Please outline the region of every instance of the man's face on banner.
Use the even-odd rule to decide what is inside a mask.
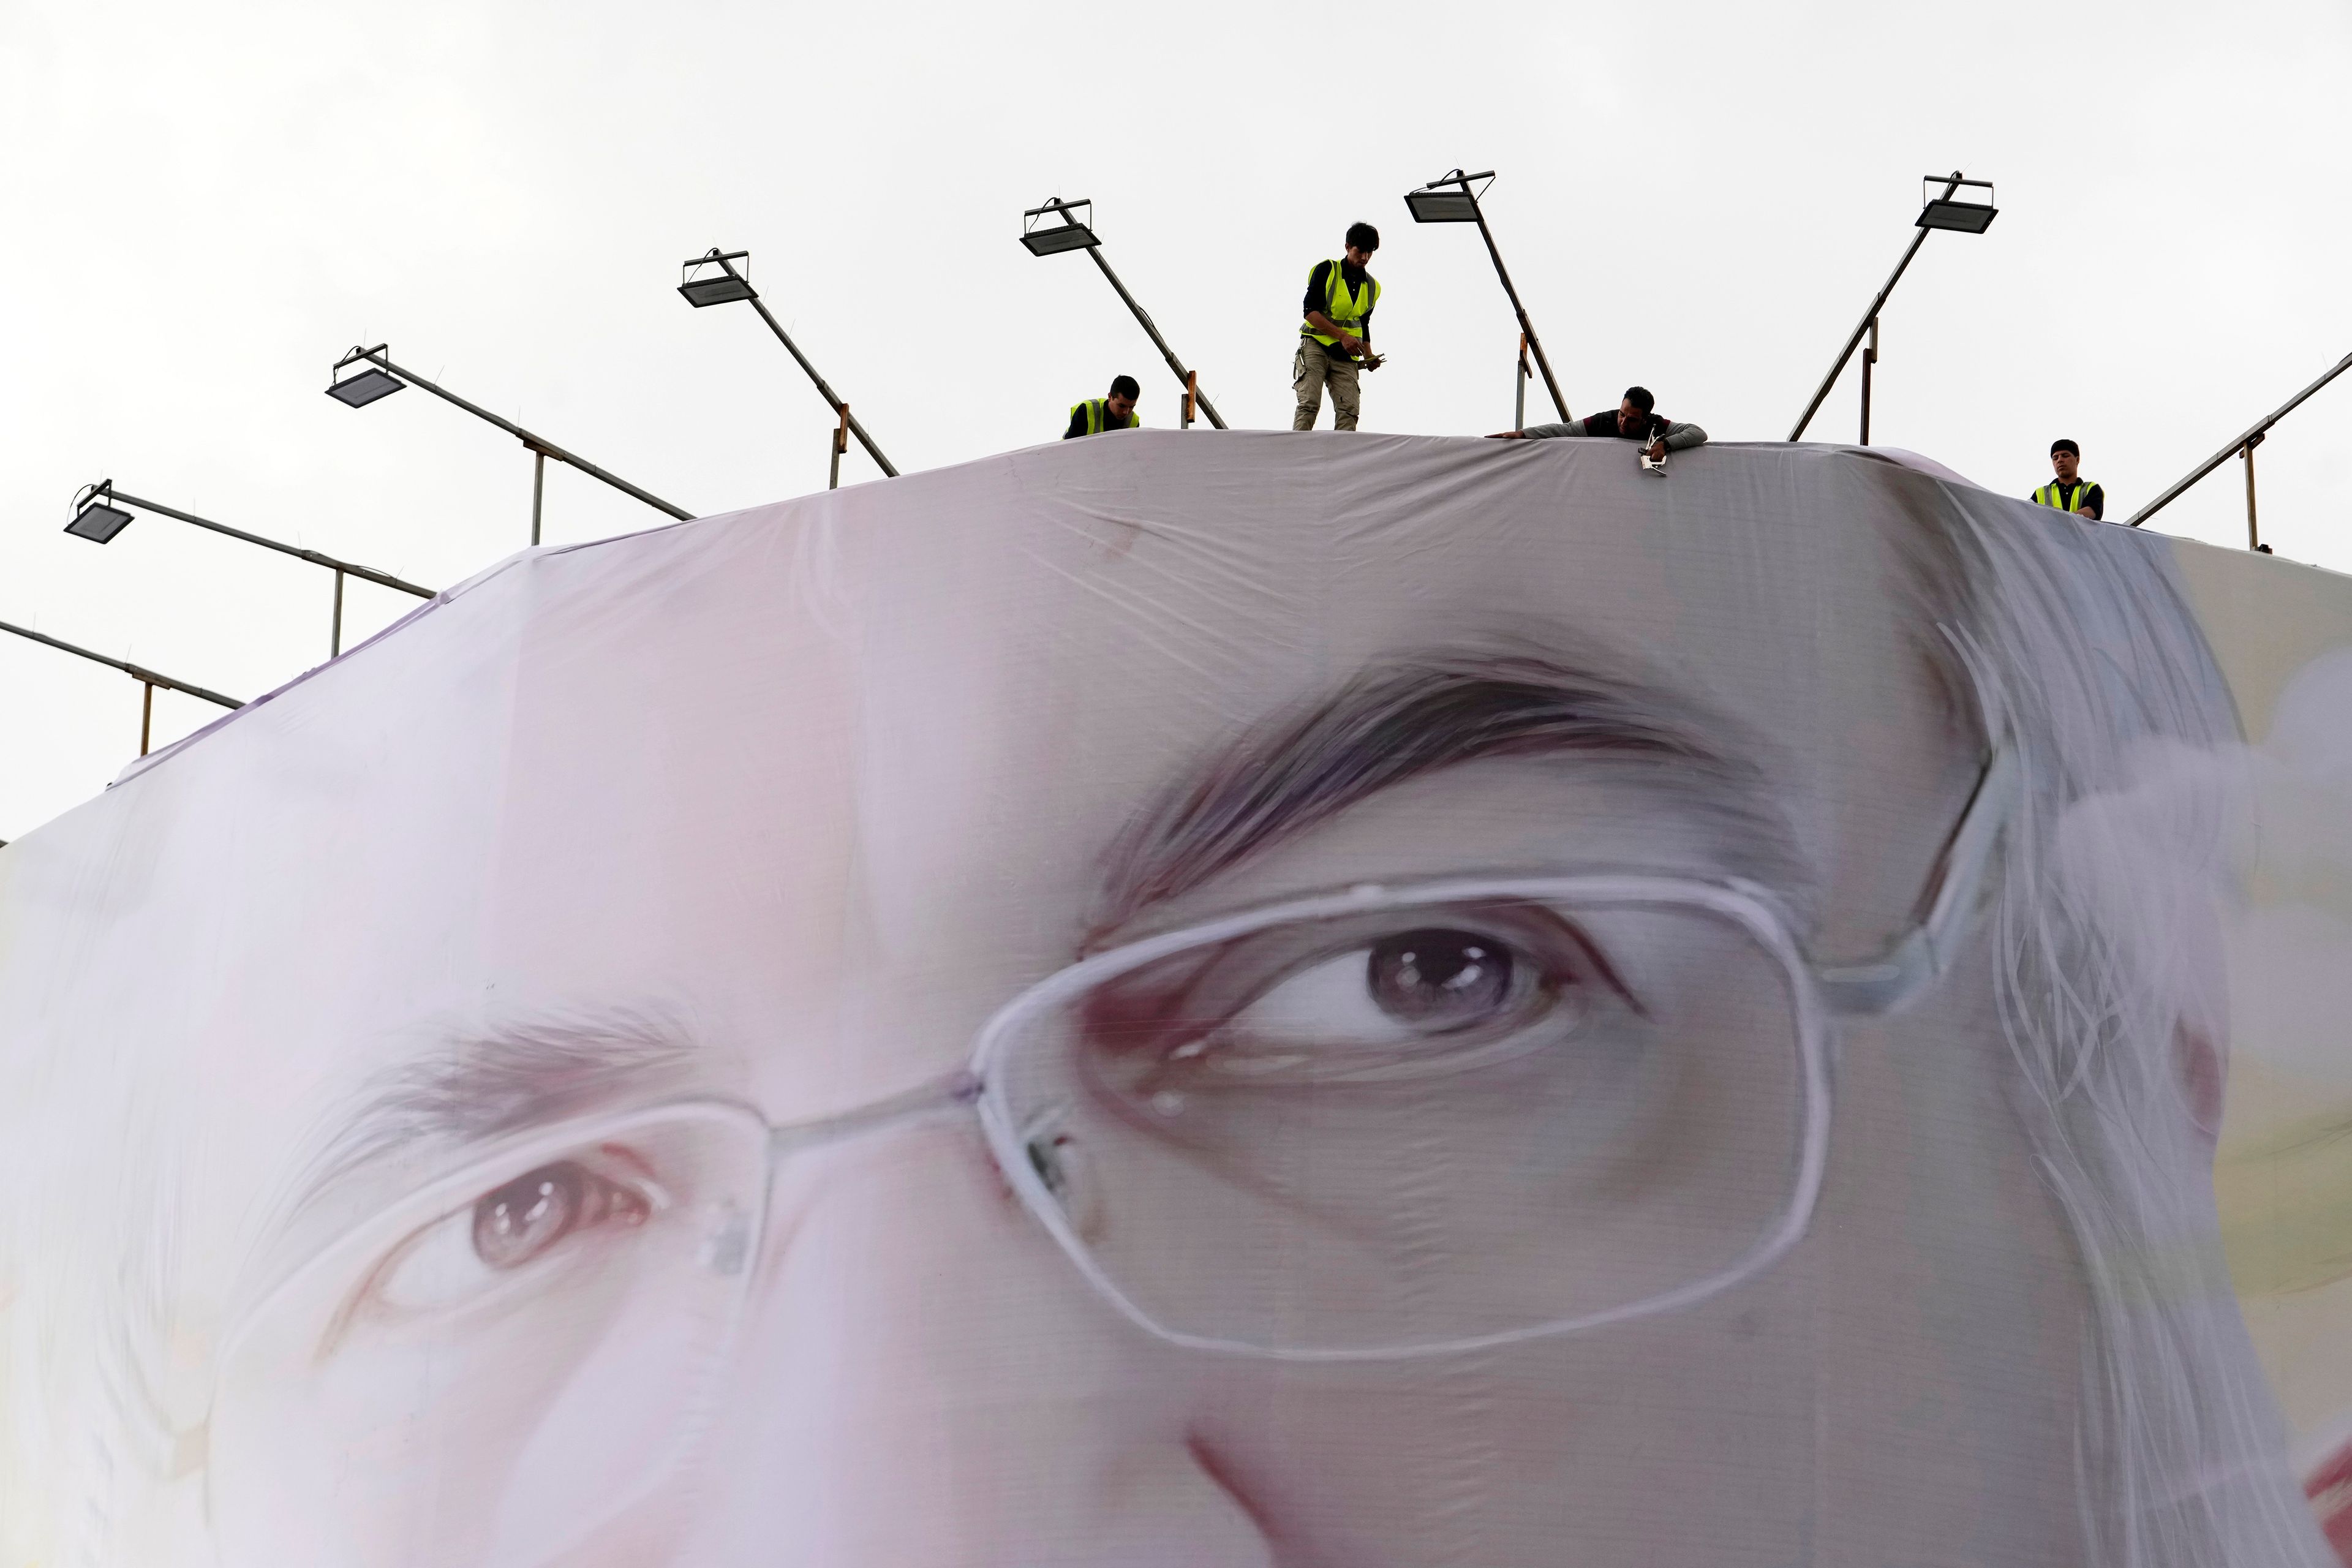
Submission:
[[[196,1486],[227,1564],[1283,1564],[1286,1568],[2073,1559],[2078,1281],[2012,1116],[1981,948],[1907,1014],[1843,1032],[1825,1184],[1803,1240],[1757,1277],[1687,1307],[1517,1345],[1330,1363],[1188,1348],[1125,1318],[1021,1201],[966,1104],[936,1099],[994,1012],[1081,957],[1201,928],[1222,932],[1039,1011],[1020,1037],[1068,1089],[1024,1089],[1017,1140],[1096,1258],[1173,1330],[1310,1349],[1454,1338],[1652,1299],[1718,1266],[1780,1204],[1792,1057],[1770,952],[1720,913],[1609,904],[1575,878],[1749,883],[1814,961],[1867,958],[1906,930],[1983,763],[1974,715],[1942,679],[1862,465],[1843,512],[1762,521],[1774,558],[1737,560],[1630,467],[1566,510],[1454,515],[1421,540],[1333,558],[1335,526],[1247,539],[1121,525],[837,531],[821,567],[743,524],[670,572],[551,558],[502,719],[495,773],[384,759],[369,818],[415,857],[376,851],[338,892],[246,912],[278,980],[210,1020],[205,1049],[239,1061],[206,1187],[272,1215],[210,1329],[218,1374]],[[1217,921],[1358,889],[1541,882],[1554,892],[1382,901],[1235,931]],[[348,805],[290,812],[292,839],[324,845]]]

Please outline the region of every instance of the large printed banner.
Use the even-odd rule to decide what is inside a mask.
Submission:
[[[0,1568],[1517,1568],[2325,1565],[2352,1456],[2352,583],[2027,507],[1899,453],[1716,445],[1645,473],[1626,444],[1137,431],[504,562],[350,654],[134,769],[102,796],[0,851]]]

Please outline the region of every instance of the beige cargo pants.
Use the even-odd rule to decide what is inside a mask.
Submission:
[[[1360,366],[1352,360],[1334,359],[1314,339],[1301,335],[1294,364],[1294,390],[1297,399],[1293,430],[1312,430],[1319,413],[1326,382],[1329,384],[1337,430],[1357,430],[1360,407]]]

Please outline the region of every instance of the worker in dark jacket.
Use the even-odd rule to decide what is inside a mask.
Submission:
[[[2053,444],[2050,453],[2055,477],[2054,482],[2039,488],[2029,499],[2040,504],[2050,506],[2098,521],[2103,519],[2104,491],[2100,485],[2081,479],[2079,473],[2079,447],[2074,440],[2063,437]]]
[[[1327,382],[1330,390],[1337,430],[1357,430],[1360,407],[1359,370],[1376,370],[1383,361],[1369,348],[1370,323],[1381,287],[1365,269],[1380,243],[1377,228],[1360,221],[1346,230],[1343,257],[1323,260],[1311,269],[1303,303],[1304,317],[1294,363],[1295,431],[1312,430],[1318,416]]]
[[[1667,453],[1704,445],[1708,437],[1704,429],[1692,423],[1670,421],[1654,413],[1654,395],[1638,384],[1626,390],[1617,411],[1591,416],[1580,420],[1529,426],[1525,429],[1494,433],[1493,438],[1539,438],[1578,437],[1619,437],[1642,442],[1643,454],[1654,462],[1663,462]]]
[[[1113,378],[1108,397],[1089,400],[1073,405],[1064,439],[1102,433],[1108,429],[1139,427],[1139,417],[1135,411],[1140,387],[1134,378],[1122,374]]]

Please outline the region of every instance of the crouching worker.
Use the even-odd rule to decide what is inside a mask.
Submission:
[[[1101,433],[1108,429],[1139,427],[1139,416],[1134,412],[1139,396],[1139,385],[1133,377],[1122,374],[1114,378],[1108,397],[1087,400],[1071,407],[1069,421],[1063,438],[1066,439]]]
[[[1591,416],[1583,419],[1530,426],[1521,430],[1494,433],[1493,438],[1540,438],[1571,437],[1600,437],[1633,439],[1643,443],[1643,456],[1653,463],[1663,463],[1667,453],[1704,445],[1708,437],[1703,428],[1688,422],[1671,422],[1654,413],[1654,396],[1646,389],[1637,385],[1627,389],[1617,411]]]

